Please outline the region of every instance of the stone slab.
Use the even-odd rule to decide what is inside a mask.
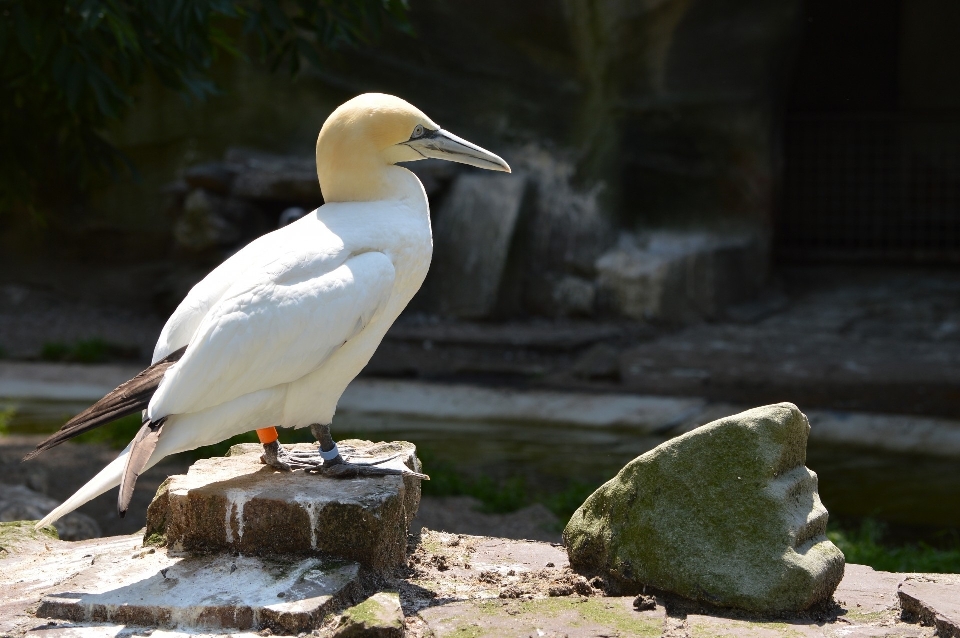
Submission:
[[[861,615],[896,610],[897,606],[897,587],[903,579],[902,574],[874,570],[868,566],[852,564],[846,564],[844,577],[834,593],[834,599],[847,610],[847,615]]]
[[[528,600],[507,600],[495,599],[460,601],[423,610],[418,614],[435,638],[469,636],[473,638],[526,638],[533,636],[544,638],[593,638],[599,636],[661,637],[665,613],[661,605],[654,610],[639,612],[633,608],[634,596],[606,598],[552,598]]]
[[[295,634],[318,627],[322,615],[360,600],[360,565],[315,557],[266,558],[226,555],[185,556],[162,548],[143,547],[139,534],[71,542],[60,541],[32,530],[32,526],[24,524],[19,538],[8,538],[11,551],[0,563],[0,636],[74,636],[78,638],[125,636],[159,627],[164,631],[153,636],[198,635],[270,629],[275,633]],[[120,631],[126,626],[141,629]]]
[[[38,617],[63,619],[75,622],[115,622],[146,627],[194,627],[214,629],[271,629],[291,633],[311,630],[319,624],[324,614],[348,601],[359,593],[359,565],[316,558],[279,560],[221,554],[195,557],[178,557],[162,551],[147,550],[136,560],[101,561],[58,584],[52,592],[44,596],[36,613]]]
[[[461,421],[505,421],[567,424],[588,427],[630,427],[645,431],[658,431],[669,429],[698,415],[706,408],[706,402],[696,398],[641,396],[626,394],[598,394],[541,390],[523,390],[462,385],[449,385],[395,380],[365,379],[352,383],[341,398],[339,409],[345,412],[382,413]]]
[[[834,638],[838,637],[849,638],[933,638],[933,634],[926,628],[913,624],[901,622],[895,617],[875,621],[870,624],[862,624],[843,620],[827,623],[813,619],[744,619],[702,614],[692,614],[683,619],[683,628],[688,636],[704,637],[769,638]]]
[[[960,638],[960,575],[926,575],[909,577],[902,582],[897,592],[899,600],[905,614],[910,614],[919,619],[922,624],[935,627],[939,638]]]
[[[148,510],[145,541],[163,543],[177,550],[206,552],[227,551],[250,555],[325,555],[359,562],[376,570],[386,570],[404,562],[408,526],[417,512],[420,496],[419,480],[408,477],[393,476],[347,479],[327,478],[301,471],[279,472],[260,463],[261,447],[258,443],[234,446],[227,457],[199,460],[186,474],[169,477]],[[356,453],[380,457],[396,453],[401,455],[391,463],[419,469],[414,446],[409,443],[375,443],[341,440],[341,447],[354,446]],[[315,449],[314,445],[300,444],[293,449]]]
[[[0,397],[8,399],[39,399],[63,401],[96,401],[125,381],[142,371],[142,366],[106,365],[96,365],[38,362],[8,362],[0,362]]]
[[[594,426],[630,426],[646,431],[680,433],[713,420],[745,410],[746,404],[709,403],[703,398],[530,389],[522,390],[365,378],[350,383],[339,404],[340,413],[386,413],[445,420],[535,421]],[[834,410],[807,410],[812,427],[811,440],[818,443],[850,444],[892,451],[960,458],[960,419]],[[0,397],[6,399],[95,401],[140,370],[123,366],[11,362],[0,362]],[[515,326],[440,325],[436,326],[400,326],[396,340],[454,344],[463,342],[485,347],[508,341],[508,334]],[[702,373],[706,379],[711,375],[702,358],[696,368],[675,368],[664,374],[651,374],[663,362],[655,357],[632,359],[633,354],[626,355],[651,384],[667,378],[691,380]],[[595,333],[597,338],[617,333],[609,327],[597,326],[562,330],[566,336]],[[690,387],[655,386],[648,391],[691,391]],[[770,379],[768,372],[759,371],[751,379]],[[537,347],[539,342],[523,340],[523,347]],[[527,326],[527,332],[535,336],[537,327]],[[554,348],[554,337],[547,334],[547,342]]]
[[[53,622],[36,627],[23,635],[27,638],[142,638],[148,635],[152,638],[259,638],[260,632],[251,631],[221,630],[223,631],[190,629],[181,630],[173,629],[147,629],[119,624],[101,624],[58,622]]]

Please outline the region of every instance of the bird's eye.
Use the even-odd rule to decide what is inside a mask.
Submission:
[[[424,133],[424,128],[421,124],[417,124],[412,132],[411,139],[414,139],[422,137]]]

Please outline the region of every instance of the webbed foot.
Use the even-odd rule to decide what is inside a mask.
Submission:
[[[393,475],[410,476],[423,480],[429,480],[429,476],[425,474],[411,470],[401,463],[385,466],[384,464],[395,459],[401,455],[399,453],[391,456],[367,461],[350,461],[345,459],[339,454],[333,459],[325,460],[320,472],[325,476],[336,478],[348,478],[372,476],[386,476]]]
[[[338,451],[330,459],[331,453],[324,453],[319,447],[315,450],[287,450],[276,441],[264,445],[264,453],[261,457],[261,462],[282,471],[303,470],[309,472],[316,472],[334,478],[350,478],[368,476],[408,475],[423,480],[429,480],[429,476],[409,469],[400,462],[389,466],[382,465],[399,457],[401,453],[379,458],[365,457],[357,454],[356,460],[349,460],[354,449],[347,446],[342,447],[347,459],[339,453],[339,449],[333,448]]]

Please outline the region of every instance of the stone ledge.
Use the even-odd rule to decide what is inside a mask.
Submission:
[[[257,444],[234,445],[227,457],[199,460],[183,475],[171,476],[161,487],[148,511],[145,543],[164,542],[174,550],[198,552],[228,551],[249,555],[323,555],[356,561],[377,571],[390,570],[404,561],[407,531],[419,505],[420,487],[418,479],[395,476],[347,479],[336,479],[300,472],[281,473],[260,463],[261,446]],[[391,463],[403,463],[412,469],[420,468],[413,445],[405,442],[380,443],[344,441],[366,455],[383,456],[399,452],[401,456]],[[294,449],[311,449],[310,444],[297,444]]]
[[[909,576],[899,585],[897,593],[904,614],[918,619],[922,625],[934,627],[939,638],[960,638],[960,576],[948,574],[929,574],[924,576],[916,575]]]
[[[244,630],[266,628],[285,633],[308,631],[319,625],[323,616],[358,597],[361,591],[358,563],[331,562],[316,558],[283,561],[258,558],[217,555],[181,559],[162,551],[144,555],[140,561],[121,560],[96,564],[59,584],[55,592],[44,596],[36,613],[38,617],[89,623],[109,622],[144,627],[226,629]]]

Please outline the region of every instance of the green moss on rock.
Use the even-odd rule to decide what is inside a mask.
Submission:
[[[606,574],[612,583],[626,593],[647,585],[713,604],[763,612],[797,611],[830,597],[843,576],[844,556],[825,536],[827,513],[818,496],[816,474],[804,467],[809,424],[805,416],[792,404],[784,403],[755,409],[710,423],[668,442],[635,459],[585,501],[563,531],[572,566],[580,570]]]
[[[338,638],[346,638],[354,636],[361,636],[371,638],[402,638],[404,631],[404,619],[400,604],[398,591],[383,591],[376,593],[359,604],[345,610],[342,616],[340,625],[334,635]]]
[[[144,531],[144,545],[159,547],[167,545],[166,531],[169,508],[168,489],[171,480],[169,476],[159,486],[153,499],[148,507],[146,519],[146,527]]]
[[[37,547],[41,547],[45,541],[60,539],[57,531],[51,524],[38,530],[33,529],[37,521],[30,521],[20,521],[0,522],[0,559],[23,552],[28,552]]]

